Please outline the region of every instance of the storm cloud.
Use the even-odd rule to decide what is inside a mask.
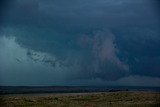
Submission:
[[[142,1],[134,0],[123,0],[119,1],[113,0],[71,0],[67,1],[61,0],[12,0],[14,1],[2,2],[3,6],[0,12],[1,17],[0,22],[0,74],[2,75],[1,84],[6,85],[49,85],[60,84],[64,85],[68,83],[72,85],[81,84],[91,84],[95,85],[103,81],[106,85],[115,84],[127,85],[131,83],[135,85],[137,77],[139,81],[141,81],[139,85],[147,85],[143,80],[147,81],[151,80],[156,83],[153,85],[158,85],[160,76],[160,27],[159,0],[140,0]],[[127,80],[134,80],[129,83],[124,82]],[[13,81],[12,81],[14,77],[18,79]],[[28,74],[28,78],[24,76]],[[23,80],[20,83],[19,80]]]

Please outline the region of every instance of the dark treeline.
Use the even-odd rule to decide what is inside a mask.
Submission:
[[[137,87],[133,86],[128,87],[124,86],[115,86],[117,87],[112,86],[108,87],[96,86],[0,86],[0,93],[1,95],[10,94],[32,94],[36,93],[34,94],[43,93],[77,93],[94,92],[109,92],[126,91],[158,91],[158,92],[160,91],[160,87]]]

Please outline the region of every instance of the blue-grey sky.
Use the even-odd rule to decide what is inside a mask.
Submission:
[[[159,0],[1,0],[0,3],[0,85],[117,85],[160,86],[160,9],[160,4]]]

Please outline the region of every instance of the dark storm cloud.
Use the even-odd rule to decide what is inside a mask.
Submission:
[[[160,66],[160,34],[159,5],[159,0],[119,0],[121,1],[113,0],[39,0],[16,0],[13,2],[7,2],[10,4],[8,8],[2,11],[3,15],[3,22],[0,28],[0,36],[16,37],[15,42],[23,48],[27,50],[26,54],[28,58],[34,61],[34,63],[52,66],[54,72],[59,70],[64,72],[57,75],[62,75],[68,79],[75,80],[95,79],[99,78],[103,80],[115,80],[131,75],[140,75],[156,77],[160,78],[160,73],[158,72],[160,69],[159,64]],[[18,62],[24,62],[17,58],[13,58]]]
[[[9,2],[12,2],[9,0],[1,0],[0,3],[0,27],[1,25],[4,20],[4,18],[6,11],[8,8],[10,4]]]
[[[114,35],[121,35],[121,36],[116,38],[118,48],[121,50],[121,54],[119,54],[123,60],[127,60],[124,58],[127,57],[128,63],[129,64],[131,68],[133,73],[135,74],[155,76],[159,77],[160,74],[159,73],[160,67],[157,66],[160,64],[159,56],[160,54],[160,47],[159,49],[160,43],[160,35],[159,28],[155,28],[149,27],[151,28],[145,27],[137,27],[135,28],[129,28],[124,30],[122,29],[117,30],[119,31],[115,31],[115,32],[119,33]]]
[[[155,7],[156,3],[157,2],[151,2],[151,0],[139,1],[125,0],[119,1],[99,0],[101,1],[81,0],[83,1],[78,0],[62,1],[55,0],[51,1],[49,0],[45,1],[41,0],[25,0],[19,1],[21,0],[16,0],[10,8],[11,10],[8,16],[5,16],[10,19],[6,21],[10,21],[11,23],[18,24],[23,24],[39,26],[47,26],[47,27],[51,26],[55,29],[62,32],[63,31],[69,31],[73,32],[81,30],[86,30],[99,28],[106,27],[127,26],[137,26],[135,25],[143,26],[156,24],[156,23],[160,21],[156,18],[157,14],[155,14],[153,6]],[[137,23],[137,21],[139,22],[141,23]]]

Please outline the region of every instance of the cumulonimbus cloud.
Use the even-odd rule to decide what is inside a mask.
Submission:
[[[1,50],[3,50],[2,55],[5,51],[9,54],[9,50],[12,56],[7,56],[12,60],[7,62],[3,63],[1,59],[1,65],[6,64],[9,66],[13,64],[9,63],[12,61],[14,63],[15,61],[15,67],[20,65],[21,64],[26,64],[25,67],[28,65],[28,68],[32,69],[33,66],[29,66],[30,62],[34,65],[40,64],[40,65],[48,67],[49,66],[52,68],[51,73],[52,71],[54,76],[54,72],[60,72],[60,74],[64,77],[68,79],[76,79],[74,80],[81,79],[100,78],[106,80],[114,80],[122,77],[126,75],[129,70],[129,66],[123,62],[118,59],[117,55],[118,49],[116,49],[116,44],[114,44],[114,35],[110,33],[107,31],[98,31],[90,37],[90,42],[91,46],[89,50],[89,51],[86,52],[83,49],[82,52],[77,51],[69,50],[71,54],[67,54],[65,59],[63,60],[60,59],[53,54],[41,52],[37,52],[31,49],[26,49],[22,47],[18,44],[16,42],[16,38],[11,36],[11,37],[2,36],[1,39]],[[85,60],[85,59],[89,59],[90,60]],[[82,54],[84,51],[85,53],[83,54]],[[43,72],[47,72],[49,71],[45,71]],[[17,69],[19,72],[18,68],[15,69]],[[81,43],[83,43],[82,40]],[[3,55],[0,56],[3,57]],[[4,65],[3,68],[5,67]]]
[[[37,81],[37,83],[42,82],[40,78],[47,83],[52,82],[56,80],[64,83],[66,80],[70,80],[74,81],[79,80],[83,81],[86,80],[99,79],[103,81],[115,81],[130,75],[137,75],[148,76],[157,78],[160,77],[160,57],[159,44],[160,46],[159,17],[158,9],[159,0],[150,1],[152,0],[123,0],[119,1],[113,0],[70,0],[66,1],[56,0],[14,0],[11,2],[7,1],[0,4],[0,5],[7,4],[0,8],[0,13],[2,17],[0,20],[0,36],[5,35],[5,37],[1,37],[0,55],[1,59],[0,71],[3,71],[3,79],[10,75],[10,77],[24,77],[29,74],[34,76],[29,76],[31,81]],[[35,79],[36,75],[40,75]],[[110,31],[104,29],[109,29]],[[11,75],[11,70],[13,74]]]
[[[102,31],[97,31],[91,35],[84,35],[80,37],[78,44],[83,47],[88,47],[90,51],[90,53],[92,57],[92,59],[90,63],[92,67],[91,70],[92,74],[93,74],[91,78],[101,78],[107,80],[112,80],[120,78],[125,75],[129,74],[130,70],[129,69],[129,65],[126,63],[120,60],[117,55],[119,51],[116,47],[115,38],[115,37],[112,33],[107,30],[100,30]]]

